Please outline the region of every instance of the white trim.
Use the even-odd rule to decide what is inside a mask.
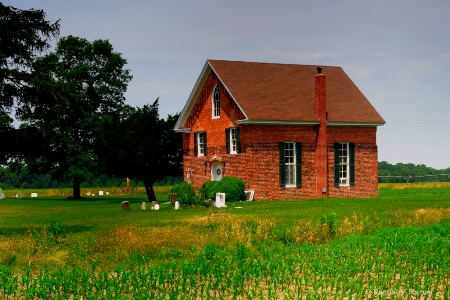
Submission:
[[[175,132],[180,133],[191,133],[191,130],[193,129],[189,128],[183,128],[179,129],[174,129]]]
[[[180,115],[174,128],[175,131],[183,129],[184,125],[188,118],[194,106],[196,101],[192,100],[197,99],[211,71],[208,61],[207,61],[204,66],[195,84],[193,89],[190,94],[189,98],[180,114]]]
[[[219,80],[222,84],[223,86],[226,90],[237,106],[243,114],[246,119],[248,119],[248,118],[244,111],[239,104],[231,92],[225,84],[218,74],[214,69],[208,60],[207,62],[209,65],[211,69],[216,75]]]
[[[229,136],[227,137],[229,140],[230,153],[228,154],[238,154],[237,149],[236,131],[237,131],[236,127],[232,128],[229,128]],[[234,140],[234,145],[233,142],[233,130],[234,132],[235,137]],[[233,146],[234,148],[236,150],[233,150]]]
[[[181,112],[174,129],[177,132],[181,132],[178,130],[182,130],[186,122],[189,117],[196,102],[210,73],[214,72],[228,93],[242,113],[247,120],[248,118],[247,116],[228,88],[224,83],[219,76],[212,67],[208,59],[207,60],[199,76],[183,109]]]
[[[339,158],[339,186],[350,186],[350,147],[348,142],[341,142],[340,141],[338,150]],[[345,157],[341,155],[341,150],[345,150],[346,154],[345,159],[346,157],[346,163],[341,163],[341,157]],[[346,168],[346,177],[341,177],[342,168],[345,164]],[[343,179],[347,181],[345,183],[341,183],[342,178]],[[342,145],[345,145],[345,149],[341,148]]]

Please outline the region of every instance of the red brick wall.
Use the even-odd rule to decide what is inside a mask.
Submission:
[[[262,126],[248,125],[236,126],[235,122],[244,118],[236,105],[212,72],[208,79],[186,124],[186,128],[191,128],[191,134],[183,133],[184,170],[185,178],[193,183],[197,191],[205,181],[211,179],[210,166],[211,161],[225,161],[223,176],[236,176],[243,179],[246,189],[255,189],[255,200],[286,199],[317,198],[318,194],[316,154],[317,136],[317,126]],[[326,186],[329,197],[378,197],[378,162],[376,142],[376,127],[327,127],[326,152],[327,159],[326,168],[328,172]],[[278,142],[302,142],[302,187],[288,188],[280,187],[279,176],[279,157]],[[334,155],[333,146],[334,142],[346,142],[355,143],[355,184],[349,187],[334,187]],[[240,127],[241,149],[240,154],[226,154],[225,143],[225,130],[229,127]],[[193,134],[198,131],[207,131],[207,137],[208,155],[203,157],[195,157],[193,151],[194,143]],[[219,119],[212,119],[212,92],[215,84],[219,85],[221,98],[221,115]]]

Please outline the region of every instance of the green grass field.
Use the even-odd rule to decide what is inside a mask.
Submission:
[[[13,299],[277,299],[450,299],[450,188],[446,186],[380,185],[380,199],[334,199],[227,203],[227,208],[220,209],[199,207],[174,210],[167,201],[169,188],[156,189],[161,210],[140,210],[140,203],[147,200],[144,193],[138,191],[128,194],[121,192],[109,197],[90,196],[82,200],[71,200],[63,196],[11,198],[0,200],[0,298]],[[130,201],[131,210],[121,211],[121,201]],[[27,196],[30,191],[20,191]]]

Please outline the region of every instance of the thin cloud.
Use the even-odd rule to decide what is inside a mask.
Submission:
[[[290,53],[284,52],[278,49],[270,48],[265,49],[265,51],[267,55],[280,59],[279,58],[288,60],[292,61],[293,60],[300,61],[311,60],[315,60],[315,61],[326,58],[337,58],[339,55],[333,52],[313,51],[305,51],[297,53]]]
[[[373,57],[382,57],[383,55],[384,54],[380,51],[374,51],[376,52],[372,52],[371,55]]]

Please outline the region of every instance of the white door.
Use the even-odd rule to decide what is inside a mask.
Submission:
[[[211,180],[214,181],[219,181],[222,179],[222,175],[223,171],[222,164],[220,163],[216,163],[211,165],[211,174],[212,172]]]

